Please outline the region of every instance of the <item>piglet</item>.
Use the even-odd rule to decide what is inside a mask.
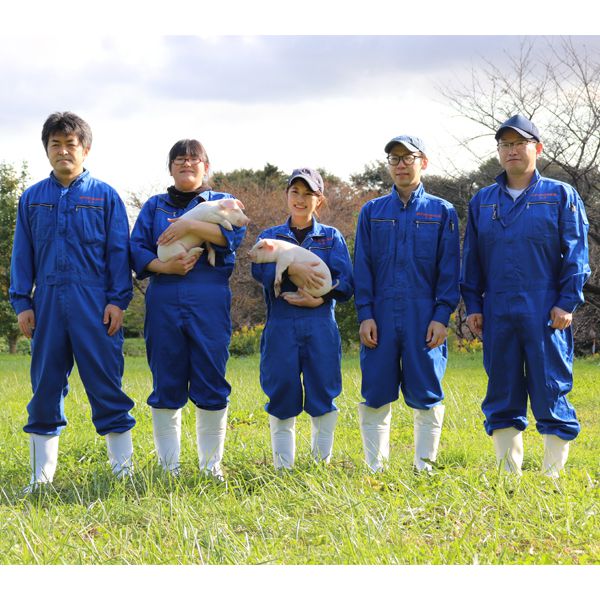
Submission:
[[[243,213],[244,206],[240,200],[233,198],[224,199],[202,202],[189,211],[182,215],[181,219],[195,220],[218,224],[229,230],[233,229],[233,225],[241,227],[247,225],[249,221],[248,217]],[[193,233],[189,233],[169,245],[159,245],[157,253],[159,260],[166,262],[182,252],[187,252],[186,257],[202,254],[204,248],[199,248],[203,243],[207,246],[209,264],[215,266],[215,253],[210,243]]]
[[[270,239],[262,239],[257,242],[249,252],[249,256],[254,263],[263,263],[276,262],[276,271],[274,283],[274,291],[276,298],[280,294],[282,274],[292,263],[313,263],[318,262],[318,266],[313,267],[325,276],[323,282],[319,287],[311,288],[304,288],[307,293],[314,297],[321,297],[338,285],[332,286],[332,282],[330,270],[320,257],[304,248],[282,240]],[[290,279],[296,286],[300,287],[300,283],[290,274]]]

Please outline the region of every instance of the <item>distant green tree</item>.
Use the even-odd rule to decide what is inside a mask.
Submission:
[[[20,333],[13,309],[9,302],[8,295],[10,284],[10,266],[18,203],[19,199],[27,184],[28,173],[26,163],[22,164],[20,172],[10,164],[3,161],[0,165],[0,295],[0,336],[6,339],[10,353],[15,353]]]

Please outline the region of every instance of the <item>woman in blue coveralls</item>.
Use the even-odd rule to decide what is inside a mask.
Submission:
[[[332,281],[338,285],[323,297],[316,298],[309,295],[303,288],[322,284],[322,279],[313,265],[292,263],[286,273],[303,281],[304,285],[297,289],[285,275],[282,282],[282,294],[276,298],[274,294],[275,263],[252,264],[252,275],[263,285],[267,311],[267,319],[261,342],[260,380],[262,388],[269,399],[265,407],[269,417],[274,464],[276,469],[292,469],[295,457],[295,419],[304,409],[311,417],[311,447],[313,457],[326,463],[330,461],[338,412],[334,400],[341,392],[341,341],[334,315],[335,301],[348,301],[353,295],[352,264],[344,238],[336,228],[319,223],[315,217],[325,201],[323,179],[317,171],[307,168],[295,169],[288,181],[286,193],[290,216],[286,223],[264,230],[257,239],[276,239],[299,245],[313,252],[323,260],[331,271]],[[297,290],[298,294],[286,295]]]
[[[222,480],[221,462],[223,454],[226,429],[228,398],[231,389],[225,377],[231,331],[229,279],[233,270],[236,250],[245,235],[245,228],[234,227],[230,232],[219,225],[178,218],[203,201],[233,197],[225,193],[212,191],[204,182],[209,169],[209,161],[205,148],[196,140],[185,139],[176,142],[169,152],[168,167],[175,184],[164,193],[151,197],[142,208],[131,235],[131,250],[133,267],[139,279],[152,277],[146,293],[145,336],[148,362],[153,376],[153,389],[147,401],[152,408],[154,439],[159,461],[165,471],[177,475],[179,468],[181,425],[181,410],[189,397],[195,406],[198,453],[201,472]],[[157,245],[171,243],[192,231],[211,244],[217,254],[214,268],[207,262],[207,253],[185,259],[182,253],[165,263],[157,259]]]

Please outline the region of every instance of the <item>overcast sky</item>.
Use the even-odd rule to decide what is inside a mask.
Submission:
[[[105,33],[96,30],[72,36],[46,32],[18,40],[11,36],[0,39],[0,160],[16,163],[27,159],[33,181],[47,176],[50,170],[40,139],[41,125],[52,111],[73,110],[90,123],[95,139],[86,165],[94,175],[112,184],[124,195],[170,185],[165,163],[169,147],[180,138],[195,137],[205,144],[214,170],[261,168],[269,162],[288,172],[301,165],[321,167],[344,178],[383,156],[383,146],[392,137],[405,132],[422,136],[429,146],[430,168],[436,173],[448,168],[452,159],[471,166],[454,141],[469,132],[468,124],[451,113],[435,87],[468,79],[471,69],[480,66],[485,59],[500,65],[519,48],[523,36],[263,36],[259,35],[227,36],[165,35],[153,30],[147,34]],[[600,50],[600,36],[575,39]],[[539,47],[543,47],[547,38],[537,38]]]

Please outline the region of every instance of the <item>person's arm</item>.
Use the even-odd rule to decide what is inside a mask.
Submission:
[[[334,299],[340,302],[348,301],[353,296],[354,290],[353,267],[348,248],[345,239],[336,228],[333,233],[333,242],[328,265],[331,273],[333,289],[324,297],[325,300]]]
[[[584,302],[583,287],[590,275],[589,254],[587,237],[589,225],[582,199],[572,187],[566,190],[566,198],[562,204],[559,217],[559,229],[562,259],[560,268],[559,295],[555,306],[565,313],[571,314]]]
[[[435,293],[435,306],[432,320],[447,327],[451,315],[456,308],[460,299],[459,281],[460,273],[460,248],[458,220],[456,210],[452,207],[447,210],[445,217],[442,221],[442,229],[439,240],[436,260],[437,268],[437,277]]]
[[[371,250],[369,204],[367,204],[360,211],[355,238],[354,255],[354,294],[357,313],[359,324],[368,319],[374,319],[373,305],[374,301],[374,295]]]
[[[113,190],[107,194],[106,199],[109,209],[106,219],[106,232],[105,251],[107,275],[106,279],[107,283],[106,295],[108,304],[118,307],[122,310],[126,310],[133,296],[133,289],[129,251],[129,225],[125,206],[116,192]]]
[[[11,260],[11,266],[9,296],[10,302],[17,315],[25,311],[32,311],[33,307],[32,300],[32,294],[35,278],[34,250],[31,231],[28,218],[27,197],[26,193],[19,199]]]
[[[477,195],[469,202],[469,207],[467,224],[463,247],[462,269],[460,281],[460,290],[465,303],[468,315],[475,314],[481,315],[483,310],[484,274],[481,265],[478,247],[478,240],[477,221],[475,211],[475,202]]]
[[[187,219],[181,218],[171,218],[167,220],[171,223],[159,237],[157,241],[157,245],[167,245],[172,244],[186,235],[191,233],[208,242],[223,247],[227,246],[228,242],[224,235],[220,226],[216,224],[192,219]]]

